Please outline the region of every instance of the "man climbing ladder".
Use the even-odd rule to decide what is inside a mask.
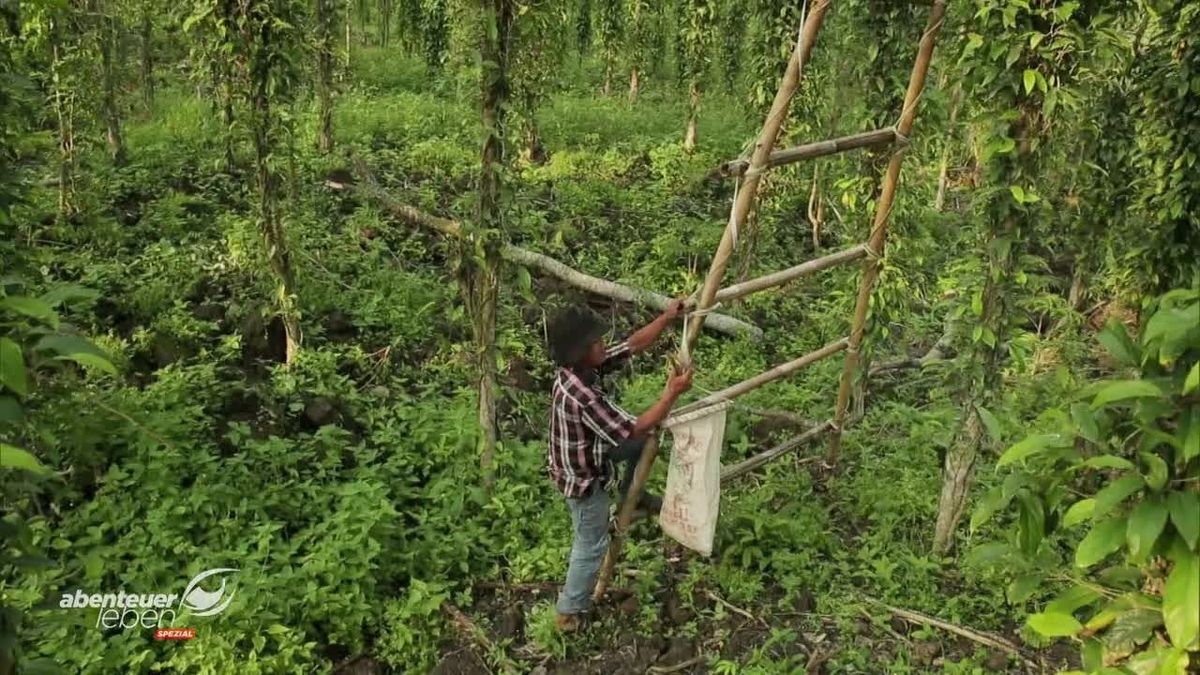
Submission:
[[[547,458],[550,477],[565,497],[572,520],[573,536],[567,576],[557,604],[556,627],[566,632],[577,630],[590,605],[590,598],[601,562],[608,548],[609,501],[607,491],[615,481],[615,463],[626,465],[617,490],[624,496],[649,433],[663,421],[679,397],[691,387],[691,368],[672,373],[660,398],[636,419],[611,401],[603,388],[603,378],[625,359],[650,347],[681,312],[684,302],[676,300],[654,320],[614,347],[606,348],[601,338],[606,332],[600,321],[587,309],[571,307],[551,321],[548,332],[550,355],[559,367],[554,381]],[[638,504],[649,511],[657,511],[661,504],[658,498],[642,492]]]

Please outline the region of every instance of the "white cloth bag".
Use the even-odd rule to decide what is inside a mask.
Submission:
[[[685,546],[705,556],[711,555],[719,509],[721,464],[720,456],[724,433],[727,403],[666,419],[665,425],[672,433],[673,443],[665,494],[659,518],[660,525],[667,534]]]

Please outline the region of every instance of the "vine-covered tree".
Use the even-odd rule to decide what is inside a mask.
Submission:
[[[718,9],[716,0],[686,0],[680,4],[683,14],[680,18],[682,24],[679,38],[684,47],[684,61],[681,65],[681,70],[685,73],[688,89],[688,113],[684,143],[684,148],[690,152],[695,148],[697,140],[697,120],[699,112],[702,84],[708,72],[711,58],[710,54],[713,44],[712,26],[718,20],[717,13]]]

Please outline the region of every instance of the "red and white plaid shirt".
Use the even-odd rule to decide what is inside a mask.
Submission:
[[[631,435],[636,418],[610,401],[602,388],[602,377],[630,353],[628,342],[623,342],[607,350],[605,362],[593,373],[581,375],[567,368],[559,368],[553,387],[553,396],[550,420],[550,436],[547,456],[550,478],[567,497],[577,498],[586,496],[594,483],[607,490],[615,477],[614,467],[608,456],[610,450]]]

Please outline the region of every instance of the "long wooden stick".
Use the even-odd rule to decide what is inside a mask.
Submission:
[[[593,601],[599,601],[606,591],[614,569],[616,560],[623,544],[624,535],[633,521],[637,503],[643,491],[659,449],[658,432],[654,432],[645,444],[627,491],[626,497],[619,510],[615,527],[610,538],[610,543],[600,570],[592,596]]]
[[[766,167],[773,168],[809,159],[822,157],[861,148],[873,148],[890,144],[896,140],[895,130],[888,128],[868,131],[842,137],[809,143],[771,152],[768,158]],[[727,161],[719,167],[720,173],[727,176],[743,176],[749,168],[750,162],[744,159]]]
[[[891,606],[869,597],[867,601],[911,623],[929,625],[994,648],[1016,655],[1029,667],[1035,670],[1040,670],[1040,666],[1026,656],[1016,644],[999,636],[952,624],[921,613]]]
[[[830,438],[829,459],[834,462],[840,449],[842,428],[844,424],[852,383],[859,366],[859,350],[862,342],[866,317],[874,284],[879,274],[886,241],[887,225],[894,202],[900,173],[905,153],[903,146],[891,155],[875,212],[872,229],[867,246],[871,255],[865,260],[842,374],[835,406],[833,432]],[[937,35],[942,26],[946,8],[945,0],[934,0],[911,74],[900,118],[895,128],[899,136],[907,137],[911,133],[918,104],[923,90]]]
[[[748,473],[765,464],[799,447],[808,441],[831,429],[833,425],[827,421],[803,433],[765,451],[733,465],[722,468],[720,479],[722,483],[729,481]]]
[[[842,264],[865,257],[868,251],[864,245],[857,245],[845,250],[808,261],[799,265],[749,280],[720,289],[715,297],[716,301],[723,302],[743,297],[755,292],[784,284],[799,278]]]
[[[800,83],[804,66],[810,59],[816,36],[823,22],[830,0],[814,0],[801,30],[801,34],[790,59],[770,111],[757,139],[750,161],[750,169],[745,172],[725,229],[701,289],[697,305],[702,311],[711,307],[724,277],[728,261],[732,254],[738,232],[743,230],[748,216],[755,201],[762,171],[767,167],[770,155],[775,146],[792,98]],[[689,322],[684,347],[680,350],[682,356],[689,355],[704,323],[704,314]]]
[[[691,350],[714,302],[732,252],[737,231],[743,227],[755,199],[759,182],[759,175],[775,145],[792,98],[799,85],[804,64],[809,60],[816,35],[822,24],[830,0],[814,0],[807,17],[767,119],[759,135],[751,160],[752,170],[747,172],[734,203],[729,220],[699,295],[698,307],[701,311],[689,323],[680,354],[684,362],[690,362]],[[658,452],[657,438],[645,446],[619,513],[617,525],[618,532],[612,537],[593,594],[594,599],[602,598],[621,550],[623,531],[630,521]]]
[[[844,350],[848,348],[848,338],[842,338],[788,362],[783,363],[748,379],[712,393],[693,403],[689,404],[674,413],[678,415],[703,408],[724,400],[731,400],[771,382],[784,377],[808,365]]]
[[[532,268],[588,292],[617,300],[646,306],[662,311],[670,305],[672,299],[660,293],[592,276],[574,269],[548,256],[506,243],[500,249],[500,256],[508,262]],[[458,221],[431,215],[409,205],[398,202],[379,186],[361,162],[356,162],[356,172],[360,178],[360,184],[354,188],[382,207],[395,218],[416,226],[431,229],[451,237],[462,237],[463,227]],[[756,340],[761,339],[763,332],[758,327],[730,316],[721,314],[710,314],[708,325],[712,330],[733,336],[747,335]]]

